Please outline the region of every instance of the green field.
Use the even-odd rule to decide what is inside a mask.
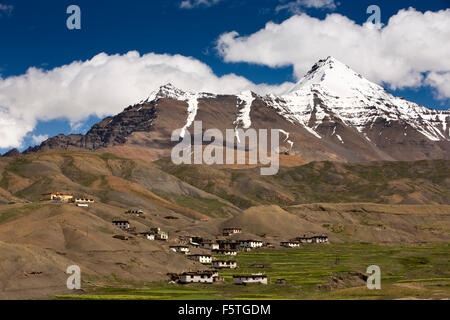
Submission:
[[[308,245],[298,249],[265,249],[239,254],[236,258],[240,269],[222,271],[218,273],[225,278],[225,283],[206,285],[193,284],[185,285],[162,283],[136,283],[124,285],[123,280],[106,287],[84,287],[85,293],[81,295],[57,296],[57,299],[148,299],[156,300],[175,299],[197,300],[202,299],[237,299],[241,300],[286,299],[397,299],[401,298],[440,299],[450,298],[450,244],[437,243],[412,246],[390,245],[353,244]],[[349,272],[365,272],[368,265],[378,265],[381,269],[381,290],[368,290],[362,280],[354,281]],[[268,275],[270,284],[264,285],[237,286],[232,284],[232,275],[261,272]],[[333,277],[345,280],[337,287],[333,287]],[[286,279],[286,284],[279,285],[274,282],[279,278]],[[254,264],[264,264],[266,268],[249,268]]]

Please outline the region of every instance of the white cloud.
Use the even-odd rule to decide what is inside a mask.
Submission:
[[[0,17],[1,17],[3,13],[7,15],[10,15],[14,7],[11,5],[1,4],[0,2]]]
[[[134,50],[124,55],[109,55],[102,53],[87,61],[78,61],[47,71],[35,68],[31,68],[23,75],[0,79],[0,148],[20,147],[25,136],[33,130],[37,122],[61,118],[66,119],[75,127],[92,115],[103,117],[121,112],[123,108],[148,97],[151,91],[156,90],[159,86],[169,83],[186,90],[226,93],[234,93],[245,90],[251,90],[261,93],[266,93],[272,91],[280,93],[293,85],[288,83],[280,86],[257,85],[242,77],[232,74],[217,77],[207,65],[193,58],[177,55],[156,54],[152,53],[141,55]]]
[[[432,87],[437,89],[438,97],[438,99],[450,99],[450,72],[432,72],[427,75],[426,82],[426,84],[430,85]]]
[[[34,144],[37,145],[41,144],[44,141],[48,139],[48,135],[32,135],[32,137],[31,137]]]
[[[411,8],[407,10],[401,10],[395,15],[391,17],[387,25],[378,29],[369,27],[369,24],[359,25],[341,14],[330,14],[323,21],[304,14],[294,16],[279,24],[270,22],[262,29],[248,36],[241,36],[235,31],[223,34],[218,40],[217,49],[226,62],[245,62],[266,65],[271,67],[294,66],[294,76],[301,78],[317,60],[331,55],[345,63],[371,80],[380,83],[388,83],[392,88],[417,87],[425,84],[424,74],[430,73],[428,83],[436,88],[442,96],[450,97],[448,91],[444,90],[443,78],[439,73],[450,72],[450,9],[434,12],[421,13]]]
[[[223,0],[183,0],[180,4],[180,8],[187,9],[191,9],[203,6],[205,7],[209,7],[214,5],[217,4]]]
[[[284,4],[281,4],[276,7],[276,11],[278,12],[283,10],[287,10],[293,13],[298,14],[304,11],[305,8],[326,9],[335,10],[338,4],[333,0],[297,0],[295,1],[290,1]],[[286,0],[280,0],[280,2],[286,2]]]

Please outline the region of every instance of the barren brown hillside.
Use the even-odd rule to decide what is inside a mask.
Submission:
[[[303,234],[327,234],[333,243],[401,243],[446,242],[450,241],[449,161],[432,161],[352,164],[325,162],[317,162],[299,166],[282,167],[278,176],[260,177],[258,168],[237,169],[202,166],[174,166],[165,160],[149,163],[106,153],[88,152],[49,151],[22,156],[0,159],[0,298],[41,298],[67,292],[65,270],[70,265],[80,265],[84,283],[94,287],[169,280],[167,273],[201,269],[205,267],[169,250],[169,245],[176,244],[179,235],[195,235],[210,239],[223,238],[221,231],[223,227],[236,226],[243,228],[243,233],[232,237],[236,239],[259,239],[275,244]],[[114,235],[130,235],[111,225],[114,218],[128,219],[137,233],[157,227],[170,233],[169,242],[149,241],[138,234],[127,240],[115,239]],[[59,191],[92,198],[96,201],[87,208],[79,208],[72,204],[59,204],[40,201],[42,193]],[[128,209],[139,209],[145,212],[144,217],[136,217],[125,214]]]

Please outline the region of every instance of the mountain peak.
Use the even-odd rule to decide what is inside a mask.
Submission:
[[[329,94],[333,96],[338,96],[342,98],[353,97],[362,91],[384,91],[384,89],[376,84],[369,81],[353,70],[350,67],[333,57],[330,56],[325,59],[319,60],[306,74],[288,93],[296,95],[303,94],[305,90],[310,90],[314,88],[320,87]]]
[[[153,91],[150,95],[145,101],[146,102],[150,102],[158,99],[165,98],[170,98],[175,99],[177,100],[186,96],[186,92],[176,87],[171,83],[167,83],[167,84],[160,86],[157,90]]]

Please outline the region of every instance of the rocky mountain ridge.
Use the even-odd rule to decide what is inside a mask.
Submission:
[[[168,84],[151,93],[148,99],[127,108],[116,116],[108,117],[92,127],[85,135],[59,135],[44,141],[41,145],[27,149],[25,154],[52,149],[75,150],[95,150],[119,146],[142,147],[159,150],[162,155],[170,155],[171,134],[175,129],[190,130],[195,120],[202,120],[204,128],[233,129],[241,128],[270,129],[280,129],[283,146],[280,150],[310,161],[349,161],[450,159],[450,111],[433,110],[391,95],[382,87],[370,81],[332,57],[320,61],[286,94],[279,96],[271,94],[264,96],[248,91],[235,95],[224,95],[187,92]]]

